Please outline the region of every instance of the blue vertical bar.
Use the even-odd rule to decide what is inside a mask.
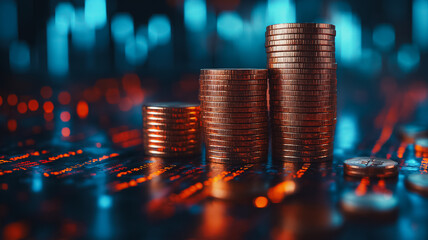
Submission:
[[[92,27],[97,29],[101,28],[105,26],[107,22],[107,15],[106,0],[86,0],[85,3],[85,19],[87,24]]]
[[[6,47],[10,44],[9,43],[16,39],[17,39],[18,33],[17,10],[16,4],[15,1],[11,0],[2,0],[4,1],[0,1],[0,45]]]
[[[413,27],[412,29],[413,41],[420,49],[424,50],[428,50],[428,0],[414,0],[413,3],[413,13],[412,18]]]
[[[68,35],[61,30],[59,30],[55,23],[54,19],[50,19],[47,24],[47,58],[48,72],[52,75],[59,76],[63,76],[67,74],[69,69],[68,50]]]
[[[16,41],[11,44],[9,51],[9,61],[11,69],[16,72],[24,72],[28,70],[30,66],[30,49],[27,43],[25,42],[20,41]]]
[[[184,5],[184,20],[186,28],[191,31],[201,31],[205,29],[207,20],[207,9],[205,0],[185,0]]]

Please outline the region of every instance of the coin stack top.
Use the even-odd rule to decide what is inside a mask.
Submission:
[[[336,73],[337,64],[335,60],[335,26],[330,24],[306,23],[285,23],[272,25],[266,27],[266,38],[265,42],[269,72],[269,82],[272,134],[272,149],[274,159],[290,162],[313,162],[331,160],[336,120],[336,90],[337,86]]]
[[[201,69],[200,76],[200,96],[202,116],[202,122],[204,139],[206,146],[206,156],[209,161],[222,163],[229,162],[259,162],[265,160],[267,156],[268,142],[267,87],[267,69],[229,69]]]
[[[182,157],[201,153],[200,115],[200,108],[198,104],[192,104],[176,102],[169,103],[154,103],[145,105],[142,109],[143,119],[143,141],[146,154],[153,156],[170,157]]]

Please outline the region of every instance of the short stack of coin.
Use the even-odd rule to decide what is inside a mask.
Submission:
[[[191,104],[175,102],[170,103],[154,103],[143,106],[142,110],[143,116],[143,141],[146,154],[152,156],[167,157],[182,157],[199,154],[201,153],[200,111],[200,108],[198,104]]]
[[[268,124],[267,101],[267,69],[202,69],[200,75],[200,95],[202,118],[203,133],[206,149],[206,157],[208,161],[225,163],[260,162],[267,159],[268,145]]]
[[[303,23],[291,23],[289,24],[278,24],[268,26],[266,30],[266,48],[269,73],[270,101],[272,128],[272,146],[273,158],[285,161],[319,162],[332,159],[333,144],[336,120],[336,102],[337,88],[335,52],[335,25],[327,24]]]

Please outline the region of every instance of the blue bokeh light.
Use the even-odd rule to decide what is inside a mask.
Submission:
[[[83,9],[77,9],[76,12],[75,16],[75,20],[72,26],[72,43],[75,48],[80,49],[90,49],[94,47],[96,38],[95,29],[87,23],[85,17],[85,13]]]
[[[269,25],[273,24],[286,23],[291,23],[296,22],[296,8],[295,4],[293,0],[268,0],[267,7],[267,18],[268,16],[267,23]]]
[[[92,27],[98,29],[103,27],[106,25],[107,19],[106,0],[86,0],[85,3],[85,19],[87,24]]]
[[[129,38],[126,42],[125,47],[125,56],[128,62],[133,65],[140,65],[144,63],[147,58],[148,54],[148,46],[147,39],[140,35],[140,36],[134,38],[134,37]]]
[[[74,23],[75,19],[75,11],[74,7],[71,3],[67,2],[63,2],[58,4],[55,10],[55,24],[58,29],[58,31],[61,31],[61,33],[67,33],[69,32],[71,27]]]
[[[50,19],[47,24],[47,60],[48,72],[53,75],[60,76],[66,75],[69,69],[68,50],[68,35],[57,27],[54,19]]]
[[[424,50],[428,50],[428,0],[414,0],[413,2],[412,21],[413,27],[412,29],[413,41],[420,49]]]
[[[373,41],[374,45],[382,50],[389,50],[393,48],[395,43],[395,31],[393,26],[389,24],[380,24],[374,28],[373,35]]]
[[[9,61],[11,69],[16,72],[24,72],[28,70],[30,66],[30,49],[27,43],[20,41],[16,41],[11,44],[9,51]]]
[[[403,44],[399,49],[397,53],[397,61],[398,65],[403,72],[410,72],[414,70],[419,66],[420,58],[420,54],[418,49],[416,46],[409,44]]]
[[[239,14],[235,12],[223,12],[218,16],[217,25],[217,30],[220,37],[226,40],[232,40],[236,39],[242,34],[244,27],[243,21]]]
[[[4,1],[0,1],[0,44],[6,46],[12,41],[16,39],[18,35],[18,30],[17,11],[16,4],[14,1],[8,0],[2,0]]]
[[[185,0],[184,5],[184,21],[187,29],[188,29],[192,31],[201,31],[201,30],[205,29],[207,20],[207,8],[205,0]]]
[[[134,35],[134,25],[132,17],[129,13],[119,13],[114,16],[111,23],[111,30],[113,38],[116,43],[123,44],[130,37]]]
[[[107,195],[101,195],[98,199],[98,206],[103,209],[106,209],[111,207],[112,205],[112,197]]]
[[[150,19],[148,23],[148,35],[151,46],[162,45],[169,43],[171,39],[171,25],[169,20],[167,16],[162,14],[157,14],[159,15],[153,15]]]

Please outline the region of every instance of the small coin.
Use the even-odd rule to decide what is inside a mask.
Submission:
[[[272,140],[272,143],[276,142],[275,144],[282,144],[305,145],[311,145],[328,144],[332,144],[334,139],[332,138],[311,139],[295,139],[279,138],[274,136]]]
[[[263,117],[257,118],[235,118],[237,119],[231,118],[214,118],[206,117],[205,116],[204,121],[221,123],[225,123],[230,124],[228,123],[239,124],[260,123],[269,121],[267,116]]]
[[[313,69],[311,68],[320,69],[337,69],[337,64],[335,63],[269,63],[268,65],[270,69],[273,68],[279,68],[284,69],[282,68],[289,69]]]
[[[266,27],[266,30],[281,29],[287,29],[292,28],[290,29],[299,28],[306,28],[325,29],[335,29],[335,25],[331,24],[321,23],[279,23],[281,24],[276,24],[270,25]]]
[[[336,50],[334,46],[318,45],[283,45],[281,46],[274,46],[266,47],[266,51],[267,53],[276,52],[281,52],[286,51],[284,52],[291,51],[311,51],[330,52],[335,52],[335,50]]]
[[[210,134],[205,136],[205,139],[217,140],[226,141],[234,141],[238,142],[243,141],[250,141],[250,142],[254,141],[258,141],[262,140],[264,141],[268,141],[268,136],[267,131],[265,134],[249,135],[226,135],[214,134]]]
[[[234,92],[239,91],[262,91],[266,92],[267,88],[267,84],[259,85],[248,85],[250,84],[244,85],[222,85],[218,84],[212,85],[207,85],[203,84],[205,85],[201,85],[200,89],[205,92],[206,91],[230,91]]]
[[[234,68],[218,68],[216,69],[201,69],[200,72],[201,74],[208,75],[225,75],[240,74],[244,75],[245,74],[256,74],[254,75],[261,74],[265,74],[267,73],[267,69],[248,69],[242,68],[244,69]]]
[[[405,184],[408,190],[415,192],[423,196],[428,196],[428,176],[427,174],[413,173],[415,174],[410,174],[406,179]]]
[[[218,112],[204,111],[203,116],[203,117],[220,118],[251,118],[266,117],[268,113],[267,113],[266,109],[265,111],[257,112],[235,112],[231,113],[223,112]]]
[[[265,47],[274,46],[297,45],[320,45],[331,46],[335,46],[335,42],[334,41],[322,40],[311,40],[293,39],[291,40],[275,40],[271,41],[267,40],[265,42]]]
[[[334,132],[335,128],[334,126],[327,126],[311,127],[307,127],[289,126],[275,126],[275,130],[278,131],[284,132],[299,133],[315,133],[330,132]]]
[[[274,101],[301,101],[305,102],[320,101],[336,101],[336,97],[337,98],[335,94],[324,95],[316,96],[293,96],[282,94],[278,95],[274,93],[276,92],[271,92],[270,95],[270,99]]]
[[[266,101],[267,99],[266,95],[262,96],[219,96],[201,96],[201,100],[205,101],[222,102],[233,102],[252,101]]]
[[[333,41],[335,40],[335,36],[323,34],[283,34],[279,35],[274,35],[266,36],[266,41],[286,40],[300,39],[307,40],[324,40]]]
[[[267,101],[253,102],[213,102],[207,101],[203,103],[203,108],[207,107],[208,108],[243,108],[262,107],[266,107],[267,105]]]
[[[199,109],[199,104],[193,103],[172,102],[169,102],[165,103],[152,103],[146,104],[142,107],[144,111],[152,110],[150,111],[167,112],[174,112],[178,113],[185,112],[189,112],[198,111]]]
[[[221,108],[217,107],[207,107],[203,106],[203,110],[204,110],[203,116],[206,116],[206,112],[228,113],[249,113],[254,112],[252,113],[259,112],[267,112],[267,106],[253,107],[239,107],[241,108],[233,107],[228,108],[224,107]]]
[[[219,129],[232,129],[230,130],[239,129],[249,129],[262,128],[266,128],[268,125],[267,121],[265,122],[254,123],[242,124],[244,123],[238,124],[227,123],[211,122],[209,121],[204,119],[203,124],[204,127],[207,128],[211,128],[211,127]]]
[[[312,127],[329,126],[337,124],[335,119],[321,120],[311,120],[313,121],[305,120],[287,120],[277,119],[273,119],[272,121],[274,125],[273,124],[273,129],[276,125],[281,126],[289,126]]]
[[[306,107],[310,108],[327,107],[334,107],[336,106],[336,102],[334,98],[333,100],[316,101],[312,101],[304,102],[300,101],[300,102],[293,100],[288,101],[286,100],[277,101],[273,100],[270,101],[270,106],[275,107]]]
[[[313,28],[283,28],[285,29],[266,30],[265,34],[266,36],[288,34],[316,34],[323,34],[336,36],[336,31],[333,29]]]
[[[327,52],[309,51],[298,51],[294,52],[294,51],[289,52],[291,51],[285,52],[287,51],[282,51],[280,52],[267,52],[266,54],[268,59],[274,57],[320,57],[335,58],[335,52]]]
[[[365,157],[358,157],[350,159],[344,161],[344,172],[346,175],[358,177],[394,177],[398,175],[398,163],[392,160],[379,158]]]
[[[428,152],[428,138],[417,138],[415,141],[415,145],[414,147],[416,151],[421,152]]]
[[[262,73],[264,74],[256,74],[258,75],[250,74],[245,74],[239,75],[235,74],[217,75],[211,75],[201,74],[199,78],[199,79],[204,81],[208,81],[212,80],[213,81],[221,80],[238,81],[254,80],[261,81],[265,80],[267,77],[267,73]]]
[[[237,129],[229,130],[231,129],[218,128],[210,127],[208,128],[204,127],[203,131],[205,135],[213,135],[217,134],[222,135],[239,136],[248,135],[258,135],[267,134],[268,130],[267,128],[244,129]]]
[[[228,96],[233,97],[237,97],[256,96],[262,96],[266,95],[266,90],[243,90],[245,91],[239,90],[232,90],[224,91],[206,90],[200,89],[200,95],[201,97],[218,96],[222,96],[226,97]]]
[[[328,132],[310,133],[301,133],[283,132],[276,132],[275,135],[275,137],[289,138],[292,139],[306,139],[329,138],[334,136],[334,132]]]
[[[270,57],[267,59],[269,64],[272,63],[331,63],[336,63],[336,59],[335,58],[317,57]]]
[[[200,140],[201,136],[198,134],[190,134],[182,136],[178,135],[178,136],[173,135],[169,135],[153,133],[149,133],[143,132],[143,139],[155,139],[167,141],[179,141],[196,140]]]

